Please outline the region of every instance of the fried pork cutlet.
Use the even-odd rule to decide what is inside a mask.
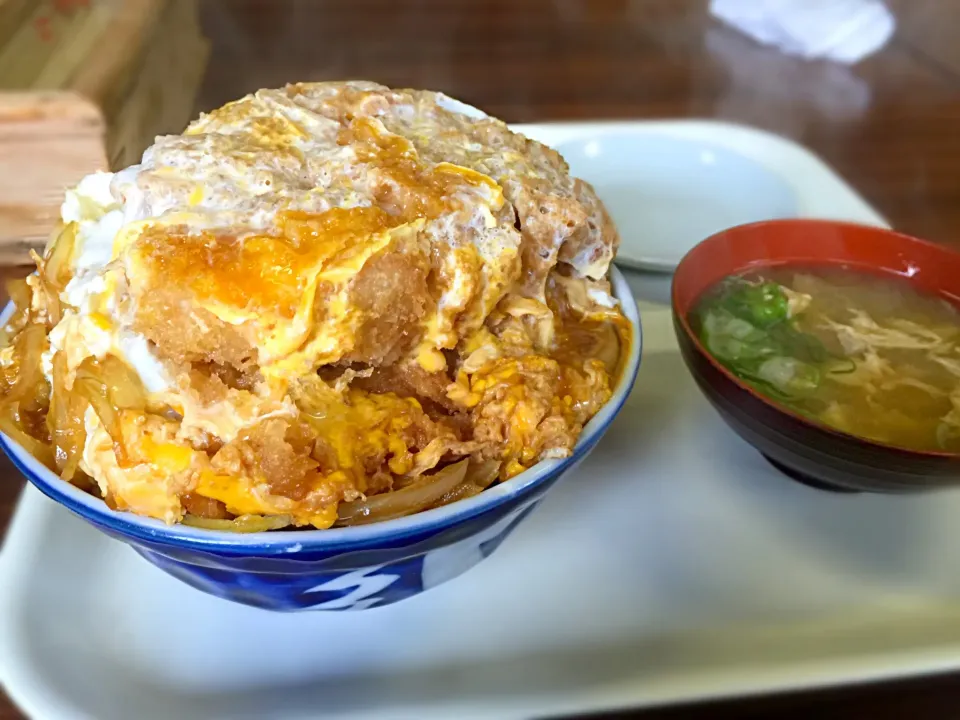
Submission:
[[[442,94],[349,82],[299,84],[255,93],[198,118],[180,135],[160,137],[138,164],[114,174],[92,174],[66,195],[62,230],[30,282],[30,308],[9,327],[17,332],[2,358],[13,402],[22,403],[24,383],[15,380],[28,348],[43,348],[42,369],[28,407],[31,432],[64,479],[82,482],[88,475],[111,506],[175,522],[188,514],[217,520],[254,516],[323,528],[337,522],[339,504],[394,490],[466,456],[508,478],[542,459],[569,454],[584,424],[609,397],[622,320],[605,278],[619,239],[591,186],[572,177],[559,153],[511,131],[502,121],[463,115]],[[4,407],[11,417],[29,417],[17,407]]]

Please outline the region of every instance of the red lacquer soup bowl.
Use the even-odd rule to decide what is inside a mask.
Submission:
[[[706,238],[683,258],[675,273],[672,288],[672,310],[675,329],[684,361],[699,387],[730,427],[788,476],[812,486],[830,490],[898,493],[925,490],[960,484],[960,454],[915,451],[871,441],[833,429],[803,417],[767,399],[738,380],[705,350],[688,320],[702,294],[726,277],[777,265],[795,265],[799,267],[840,266],[856,271],[904,278],[922,292],[937,294],[956,303],[960,297],[960,254],[947,248],[881,228],[839,222],[812,220],[779,220],[738,226]]]

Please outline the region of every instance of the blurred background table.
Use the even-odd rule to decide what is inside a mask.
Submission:
[[[942,243],[960,244],[960,47],[954,42],[960,29],[960,2],[933,0],[889,0],[898,20],[898,33],[882,51],[853,67],[799,61],[758,45],[708,17],[705,0],[203,0],[201,20],[213,48],[196,109],[205,111],[253,90],[298,81],[367,77],[385,84],[439,89],[511,122],[582,119],[706,117],[746,123],[791,137],[817,152],[901,230]],[[848,718],[953,717],[960,693],[960,675],[652,711],[637,716],[652,718]],[[0,462],[0,536],[10,519],[23,482],[5,458]],[[21,717],[0,693],[0,720]],[[4,276],[25,274],[23,268],[2,268]]]

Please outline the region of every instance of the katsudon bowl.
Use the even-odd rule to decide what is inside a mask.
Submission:
[[[0,435],[0,444],[19,470],[43,493],[102,532],[125,543],[150,562],[190,586],[220,598],[274,611],[355,610],[387,605],[417,595],[457,576],[490,555],[561,479],[571,473],[595,447],[622,408],[636,379],[641,357],[641,327],[637,305],[622,274],[611,267],[611,286],[631,329],[622,349],[621,369],[611,398],[585,427],[570,457],[542,461],[524,472],[473,497],[399,519],[346,528],[281,531],[241,534],[177,525],[110,509],[103,501],[64,481],[6,435]]]
[[[460,573],[490,553],[555,483],[594,446],[628,394],[639,360],[639,320],[628,289],[611,267],[620,236],[590,184],[572,176],[559,153],[432,91],[395,89],[364,81],[295,84],[257,91],[198,118],[179,135],[159,136],[136,166],[88,176],[66,193],[59,226],[32,276],[9,287],[16,306],[0,342],[0,428],[11,456],[40,490],[172,575],[204,591],[243,603],[276,610],[369,608],[407,598]]]
[[[872,439],[833,427],[816,416],[770,397],[770,385],[747,382],[735,369],[717,359],[708,349],[694,316],[702,301],[728,279],[780,271],[790,273],[833,272],[845,277],[860,276],[885,288],[894,282],[904,295],[924,295],[949,307],[956,324],[957,300],[960,295],[960,255],[950,249],[882,228],[840,222],[804,219],[767,221],[733,227],[703,240],[683,258],[676,271],[672,287],[673,320],[682,357],[701,391],[728,425],[787,477],[818,489],[839,492],[907,493],[946,487],[960,483],[960,455],[946,450],[924,449]],[[893,290],[885,295],[884,302],[896,296]]]

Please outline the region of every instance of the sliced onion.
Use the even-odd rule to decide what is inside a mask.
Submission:
[[[105,396],[102,386],[94,378],[78,376],[75,380],[73,388],[75,392],[85,399],[93,409],[101,423],[113,442],[113,447],[119,466],[124,467],[129,464],[126,449],[123,442],[122,430],[119,415],[113,405]]]
[[[612,375],[616,373],[616,370],[621,357],[621,344],[620,337],[615,327],[609,323],[604,323],[598,326],[597,333],[597,344],[594,356],[603,363],[608,373]]]
[[[48,467],[53,468],[57,466],[53,447],[30,434],[22,421],[21,412],[25,409],[33,411],[46,409],[49,397],[49,389],[42,371],[41,357],[46,345],[46,331],[43,325],[33,324],[25,327],[16,337],[14,341],[16,361],[12,384],[3,399],[2,413],[0,413],[0,429]]]
[[[131,367],[115,356],[107,355],[99,365],[98,379],[104,387],[110,400],[116,408],[125,409],[144,410],[147,400],[146,393],[141,380]]]
[[[18,334],[15,343],[15,351],[17,359],[17,379],[5,398],[8,403],[27,401],[36,402],[39,394],[39,386],[45,382],[42,370],[41,359],[46,343],[46,329],[41,325],[34,324],[26,327]]]
[[[46,280],[53,285],[58,293],[64,289],[70,278],[70,262],[75,244],[77,226],[71,222],[61,231],[47,253],[43,263],[43,275]]]
[[[464,482],[443,496],[433,507],[438,507],[465,499],[481,493],[492,484],[498,478],[501,465],[499,461],[490,460],[478,462],[471,461]]]
[[[129,465],[129,458],[125,448],[119,411],[127,409],[143,411],[146,404],[146,395],[140,380],[124,362],[113,356],[108,356],[102,361],[85,360],[78,370],[74,383],[74,391],[89,402],[112,440],[118,464],[122,467]]]
[[[65,453],[61,452],[60,446],[56,446],[56,463],[62,479],[69,482],[74,482],[79,466],[79,462],[82,457],[82,445],[80,451]]]
[[[339,504],[337,525],[344,526],[357,525],[388,520],[416,513],[431,506],[463,482],[468,468],[468,460],[464,460],[446,467],[433,474],[421,476],[418,480],[399,490],[371,496],[365,499]]]
[[[7,404],[0,413],[0,430],[20,445],[39,461],[49,468],[54,469],[55,464],[53,448],[28,434],[22,429],[14,406]]]
[[[79,465],[86,439],[86,433],[83,416],[88,403],[81,397],[66,390],[65,381],[67,373],[67,361],[63,352],[56,352],[53,359],[53,389],[47,423],[53,439],[57,467],[63,480],[73,481]]]
[[[205,518],[188,514],[183,519],[182,523],[189,526],[212,530],[241,533],[250,533],[263,532],[285,528],[292,524],[292,519],[289,515],[273,516],[267,516],[252,514],[241,515],[232,520]]]
[[[32,298],[32,292],[25,278],[19,278],[7,281],[6,286],[8,296],[20,313],[30,309]]]
[[[465,477],[465,484],[471,484],[477,487],[481,490],[488,488],[498,478],[501,465],[501,461],[491,460],[477,462],[471,461]]]

